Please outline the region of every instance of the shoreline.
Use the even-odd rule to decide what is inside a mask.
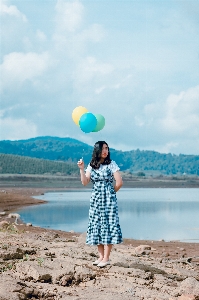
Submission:
[[[9,188],[24,188],[45,189],[61,189],[59,188],[67,189],[76,188],[81,189],[85,188],[81,184],[79,176],[69,176],[47,175],[25,175],[19,174],[0,174],[0,189]],[[199,176],[180,177],[176,176],[172,176],[144,177],[129,176],[122,174],[123,180],[123,188],[199,188]],[[92,183],[89,183],[87,187],[92,189]]]
[[[0,189],[0,213],[5,211],[5,215],[0,215],[0,221],[9,220],[9,222],[14,223],[15,219],[13,218],[8,218],[8,214],[17,213],[19,209],[30,206],[34,205],[43,204],[48,201],[38,199],[33,197],[46,194],[44,193],[53,192],[61,192],[74,190],[82,190],[86,188],[84,187],[81,188],[64,188],[66,189],[60,188],[8,188]],[[163,243],[175,245],[179,243],[181,246],[188,245],[192,245],[191,248],[197,247],[199,252],[199,242],[194,242],[175,240],[171,241],[161,240],[136,240],[132,238],[123,238],[125,244],[131,244],[132,242],[136,244],[145,243],[151,243],[161,244],[161,248]],[[48,231],[68,233],[70,234],[70,232],[54,229],[49,228],[45,228],[38,226],[33,226],[29,227],[29,230]],[[25,228],[26,224],[19,218],[18,223]],[[80,235],[83,233],[74,232],[78,235]]]
[[[7,217],[21,207],[45,203],[46,201],[32,198],[47,192],[72,190],[68,188],[4,188],[0,189],[0,212],[5,212],[5,215],[0,214],[0,299],[6,300],[29,299],[71,300],[106,299],[129,300],[133,299],[138,300],[198,300],[199,290],[199,243],[194,243],[174,241],[159,241],[124,239],[122,244],[114,245],[111,255],[111,265],[101,269],[92,265],[92,261],[96,260],[97,254],[97,247],[85,245],[85,233],[67,232],[59,230],[47,229],[23,223],[15,218]]]

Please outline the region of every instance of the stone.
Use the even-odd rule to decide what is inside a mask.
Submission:
[[[86,235],[88,234],[85,232],[81,234],[80,235],[78,238],[78,243],[85,245],[86,239]]]
[[[19,300],[19,298],[17,292],[12,292],[15,291],[20,291],[22,288],[14,278],[5,272],[0,274],[0,299],[3,300],[11,300],[9,299],[15,300]]]
[[[67,274],[69,275],[64,275],[60,280],[60,285],[65,286],[70,286],[72,283],[74,279],[74,276],[71,274]]]
[[[196,300],[196,297],[195,296],[190,294],[188,295],[182,294],[184,295],[179,296],[178,299],[179,300]]]
[[[88,268],[84,266],[76,266],[75,271],[74,277],[77,284],[80,284],[78,283],[83,282],[91,280],[95,278],[96,277],[96,273],[91,269]]]
[[[146,251],[148,255],[148,250],[151,250],[151,246],[147,245],[141,245],[139,246],[134,249],[136,254],[138,255],[142,255],[146,254]]]
[[[0,224],[0,228],[7,228],[8,227],[10,223],[6,221],[1,221]]]
[[[8,216],[8,218],[18,218],[16,219],[20,218],[20,215],[16,213],[10,213]]]
[[[191,277],[189,277],[187,278],[181,282],[180,289],[179,293],[180,292],[182,294],[188,294],[196,296],[199,296],[199,280],[198,282],[195,278]]]
[[[126,268],[129,268],[129,264],[125,262],[117,262],[112,265],[115,266]]]
[[[18,249],[12,249],[10,250],[9,248],[9,252],[7,249],[6,251],[1,253],[0,256],[3,260],[19,259],[22,259],[24,255],[24,251],[20,248],[16,248]]]
[[[26,281],[33,280],[43,282],[51,282],[52,280],[52,276],[47,271],[44,267],[42,267],[30,265],[30,263],[23,262],[16,265],[16,275],[21,279]]]

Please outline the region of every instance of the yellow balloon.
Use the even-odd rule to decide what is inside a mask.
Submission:
[[[73,111],[72,114],[72,118],[75,123],[75,124],[79,126],[79,121],[81,117],[84,113],[88,112],[88,111],[85,107],[79,106],[80,107],[76,107]]]

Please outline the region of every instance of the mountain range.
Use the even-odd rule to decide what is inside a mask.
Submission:
[[[76,163],[79,159],[83,157],[85,164],[89,164],[92,154],[93,148],[94,147],[80,141],[69,137],[63,138],[57,137],[46,136],[42,137],[39,137],[23,140],[12,141],[8,140],[0,141],[0,153],[48,160],[54,161]],[[131,173],[142,172],[148,174],[152,174],[157,173],[166,175],[175,174],[190,174],[199,175],[199,155],[187,155],[181,154],[177,155],[169,153],[168,154],[160,153],[155,151],[139,150],[139,149],[128,151],[123,151],[110,148],[111,158],[116,161],[122,171],[127,171]]]

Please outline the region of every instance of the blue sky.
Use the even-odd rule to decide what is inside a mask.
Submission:
[[[0,112],[1,122],[1,140],[8,139],[15,140],[47,135],[75,138],[92,145],[98,140],[106,140],[110,147],[120,150],[129,150],[133,149],[152,150],[167,153],[199,154],[199,1],[185,0],[161,0],[151,1],[135,0],[93,1],[39,0],[0,0],[1,26],[1,108]],[[85,106],[90,112],[103,114],[107,122],[105,128],[97,133],[84,134],[71,119],[72,110],[78,106]]]

